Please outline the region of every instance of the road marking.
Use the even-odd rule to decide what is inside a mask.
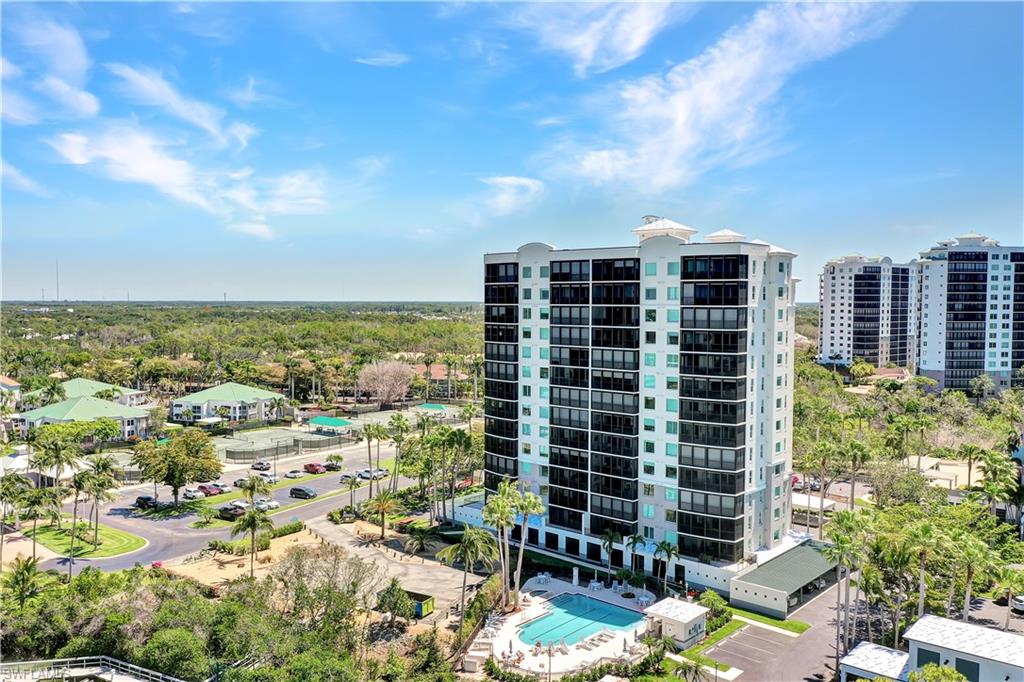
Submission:
[[[773,652],[769,650],[764,649],[735,639],[730,643],[753,649],[762,653],[771,655]]]
[[[739,653],[728,651],[722,652],[720,649],[719,654],[719,660],[721,660],[721,654],[724,653],[729,656],[731,656],[749,661],[755,664],[758,664],[762,662],[761,659],[757,659],[749,657]],[[729,661],[722,661],[727,663]]]

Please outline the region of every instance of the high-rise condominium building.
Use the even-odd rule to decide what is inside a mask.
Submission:
[[[973,233],[945,241],[921,253],[916,263],[919,268],[918,291],[918,373],[936,380],[944,388],[967,390],[973,377],[986,373],[992,377],[997,390],[1024,383],[1017,373],[1024,364],[1024,246],[1001,246],[998,241]]]
[[[513,480],[542,497],[547,514],[527,524],[525,539],[529,546],[598,566],[607,560],[600,536],[609,530],[646,539],[647,546],[625,551],[635,569],[659,575],[667,568],[669,579],[728,589],[729,567],[758,551],[780,547],[788,530],[791,465],[794,313],[793,252],[725,230],[708,235],[702,243],[690,241],[696,231],[671,220],[649,216],[634,231],[640,244],[615,248],[559,249],[544,243],[528,243],[514,252],[485,254],[485,488],[494,492],[502,480]],[[666,540],[682,554],[667,565],[654,548]],[[624,552],[620,543],[611,553],[612,566],[623,566]]]
[[[894,264],[890,258],[849,255],[827,262],[819,278],[820,330],[820,362],[850,365],[858,358],[877,366],[894,365],[904,367],[913,365],[915,334],[914,322],[915,266],[906,264]]]

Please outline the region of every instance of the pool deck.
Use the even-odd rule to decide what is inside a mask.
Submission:
[[[643,618],[644,612],[635,599],[627,599],[609,589],[591,590],[585,585],[576,585],[551,577],[544,583],[533,577],[523,585],[520,611],[504,615],[493,627],[484,629],[472,644],[468,656],[485,657],[492,654],[499,665],[503,665],[503,658],[512,661],[503,667],[527,673],[547,673],[549,660],[546,648],[538,655],[534,655],[535,646],[520,641],[519,630],[521,626],[549,613],[548,601],[562,594],[575,593],[632,611]],[[557,677],[591,667],[602,661],[634,660],[644,656],[646,649],[639,641],[648,628],[645,618],[629,629],[604,629],[577,644],[567,645],[565,651],[559,646],[553,647],[550,662],[552,677]],[[632,589],[638,595],[653,597],[648,591]],[[544,592],[538,596],[529,596],[531,592]],[[624,640],[629,650],[624,650]]]

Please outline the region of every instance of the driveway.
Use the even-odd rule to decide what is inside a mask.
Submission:
[[[752,625],[747,625],[715,646],[705,651],[705,655],[744,671],[743,677],[750,680],[768,679],[759,677],[755,671],[764,669],[771,660],[779,655],[779,651],[796,643],[795,638]]]

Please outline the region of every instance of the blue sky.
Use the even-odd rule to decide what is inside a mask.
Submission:
[[[478,300],[481,296],[481,254],[540,240],[566,247],[628,244],[642,214],[665,215],[707,233],[725,227],[796,250],[801,301],[816,297],[816,275],[824,260],[853,251],[908,259],[937,240],[976,230],[1008,243],[1024,243],[1022,112],[1022,5],[1018,3],[804,5],[480,4],[284,4],[4,3],[3,8],[3,298],[53,296],[55,259],[60,259],[62,299],[135,299],[413,300]]]

